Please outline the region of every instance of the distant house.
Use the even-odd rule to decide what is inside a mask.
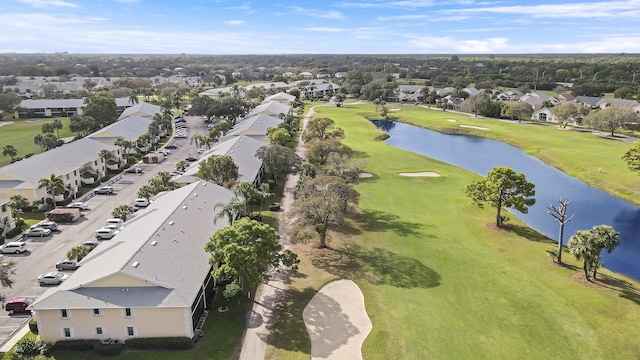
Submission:
[[[549,108],[541,108],[540,110],[534,111],[532,115],[532,119],[536,121],[547,122],[558,122],[558,120],[556,117]]]
[[[39,118],[62,117],[66,117],[76,115],[82,115],[85,106],[84,99],[38,99],[36,100],[28,99],[22,101],[14,113],[14,118]],[[131,106],[128,98],[115,98],[116,108],[119,113]]]
[[[577,95],[574,101],[577,103],[582,105],[586,107],[593,108],[597,107],[596,105],[601,99],[602,101],[602,97],[579,96],[578,96]]]
[[[162,194],[136,217],[126,223],[124,228],[111,240],[102,242],[81,262],[82,266],[60,285],[48,289],[29,306],[37,322],[40,339],[49,343],[78,339],[116,339],[122,342],[132,338],[195,337],[198,323],[210,305],[215,293],[216,283],[211,274],[216,266],[209,264],[210,254],[203,249],[213,233],[229,224],[226,218],[216,219],[217,215],[214,204],[228,202],[233,196],[233,191],[205,181],[198,181],[179,189]]]
[[[282,104],[281,102],[271,101],[266,103],[259,105],[250,111],[244,118],[248,117],[261,114],[270,115],[278,117],[290,114],[292,110],[290,106]]]
[[[605,108],[609,106],[617,106],[622,107],[629,108],[633,109],[636,113],[640,113],[640,103],[636,100],[618,99],[608,98],[604,98],[595,104],[595,106],[601,108],[601,109]]]
[[[296,100],[296,97],[292,95],[288,94],[284,92],[279,92],[279,93],[272,95],[267,96],[262,102],[263,103],[267,103],[273,101],[278,102],[280,103],[288,106]]]
[[[150,104],[146,102],[140,102],[136,104],[129,103],[129,107],[125,110],[121,114],[118,119],[119,120],[129,117],[134,116],[150,118],[157,114],[161,114],[161,107],[159,106]]]
[[[396,99],[397,102],[416,102],[422,100],[422,90],[424,89],[424,85],[399,85],[397,94]]]
[[[243,135],[268,143],[267,130],[270,128],[277,128],[284,120],[276,116],[264,114],[256,114],[258,115],[248,116],[239,122],[225,134],[224,139],[227,139],[235,136],[239,136]]]

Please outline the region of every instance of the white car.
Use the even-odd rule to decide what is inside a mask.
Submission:
[[[109,228],[105,227],[103,228],[97,229],[95,232],[95,236],[97,240],[105,240],[113,238],[118,232],[118,231],[112,228]]]
[[[51,285],[59,285],[65,280],[69,277],[69,275],[57,271],[55,272],[50,272],[45,274],[41,274],[38,278],[37,280],[40,285],[40,286]]]
[[[66,206],[69,208],[77,208],[81,210],[89,210],[89,208],[87,204],[83,202],[75,202],[68,205]]]
[[[4,254],[6,253],[10,253],[19,254],[26,251],[26,244],[23,242],[9,242],[0,246],[0,253]]]
[[[36,226],[32,226],[26,233],[26,236],[31,237],[42,237],[47,236],[51,234],[51,230],[49,229],[44,228]]]

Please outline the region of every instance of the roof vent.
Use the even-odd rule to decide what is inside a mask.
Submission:
[[[139,262],[137,261],[135,261],[132,265],[132,267],[137,268],[139,266]]]
[[[152,247],[153,246],[156,246],[157,244],[157,240],[156,242],[155,240],[151,242]]]
[[[182,208],[186,210],[187,209],[187,205],[183,205]]]
[[[174,225],[174,221],[169,221],[169,225]]]

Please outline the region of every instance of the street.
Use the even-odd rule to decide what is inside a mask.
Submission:
[[[197,117],[186,117],[189,128],[187,138],[174,138],[171,143],[177,145],[177,149],[172,149],[170,154],[158,164],[139,164],[144,173],[138,174],[122,173],[113,178],[107,183],[102,183],[101,186],[110,185],[114,187],[115,193],[111,195],[95,195],[91,192],[76,201],[87,202],[90,210],[82,211],[83,215],[72,224],[59,224],[59,228],[49,236],[26,238],[27,251],[21,254],[4,254],[4,262],[12,261],[16,263],[16,274],[12,288],[3,288],[2,294],[8,299],[14,297],[37,297],[46,291],[48,287],[41,287],[36,281],[38,275],[56,270],[55,265],[56,261],[64,260],[69,249],[87,240],[95,240],[94,231],[104,226],[107,219],[112,218],[111,211],[120,204],[132,204],[137,195],[138,189],[145,184],[160,171],[173,171],[177,162],[189,156],[198,157],[197,149],[189,143],[191,135],[198,133],[207,134],[206,125]],[[28,313],[9,315],[3,308],[0,314],[0,346],[31,317]],[[64,272],[72,274],[73,270]]]

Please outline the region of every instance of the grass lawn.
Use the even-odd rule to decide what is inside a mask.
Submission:
[[[574,282],[570,276],[580,272],[579,264],[566,253],[567,268],[547,264],[545,251],[554,242],[528,228],[516,219],[511,221],[509,230],[498,231],[486,226],[494,220],[494,210],[475,208],[463,193],[464,186],[478,176],[464,170],[389,146],[383,142],[372,140],[381,133],[366,119],[377,117],[371,106],[316,107],[317,116],[331,117],[346,132],[344,142],[354,150],[355,156],[374,176],[361,182],[356,188],[360,193],[360,215],[337,233],[333,233],[329,250],[317,250],[310,244],[298,244],[296,250],[303,260],[300,270],[293,276],[271,338],[268,359],[307,359],[311,350],[301,318],[302,309],[317,290],[325,283],[335,278],[353,279],[362,289],[373,329],[363,346],[364,359],[405,359],[450,358],[487,359],[596,358],[627,359],[637,357],[639,350],[640,292],[637,285],[606,271],[602,274],[609,288],[589,288]],[[435,171],[443,176],[436,178],[399,177],[398,172]],[[420,115],[415,111],[413,121],[437,122],[436,117],[425,111]],[[463,122],[495,128],[488,120],[473,120]],[[404,109],[392,115],[409,118]],[[544,131],[562,131],[540,127]]]
[[[0,147],[10,144],[15,146],[18,152],[18,157],[22,157],[30,153],[37,154],[41,152],[40,147],[33,142],[33,138],[36,134],[41,133],[41,125],[47,122],[51,122],[54,118],[48,118],[44,119],[24,119],[16,120],[11,124],[4,125],[0,127]],[[59,130],[61,138],[76,136],[69,129],[69,117],[59,118],[63,124],[63,128]],[[9,164],[11,159],[7,155],[0,157],[0,167]]]

